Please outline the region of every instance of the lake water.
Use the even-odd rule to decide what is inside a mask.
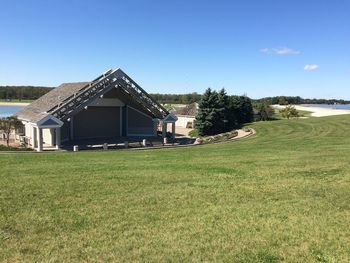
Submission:
[[[24,106],[0,106],[0,118],[7,117],[8,117],[14,114],[20,110],[24,108]]]
[[[301,106],[311,107],[315,107],[331,109],[349,110],[350,110],[350,105],[348,104],[340,105],[342,104],[306,104]]]

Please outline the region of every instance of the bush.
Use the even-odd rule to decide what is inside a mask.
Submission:
[[[32,149],[28,148],[16,147],[10,146],[0,145],[0,151],[32,151]]]
[[[287,118],[287,119],[299,117],[299,113],[298,112],[295,108],[295,107],[290,105],[288,106],[287,106],[283,109],[280,110],[280,112],[283,118]]]
[[[237,136],[238,134],[239,133],[235,130],[232,130],[234,131],[219,134],[212,136],[205,137],[201,137],[200,144],[207,144],[217,142],[222,142],[227,141]]]
[[[188,135],[191,137],[199,137],[199,134],[197,129],[194,129],[190,131]]]

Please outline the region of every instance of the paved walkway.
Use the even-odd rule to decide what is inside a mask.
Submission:
[[[148,147],[140,147],[139,143],[136,147],[130,147],[127,149],[125,149],[124,145],[120,145],[119,150],[147,150],[167,148],[191,147],[193,146],[213,144],[226,143],[250,137],[256,133],[254,129],[239,129],[238,132],[237,136],[231,139],[225,141],[221,141],[205,144],[198,144],[194,143],[195,139],[196,138],[192,138],[184,136],[181,137],[176,139],[174,144],[171,143],[164,145],[159,141],[153,141],[152,144],[154,146]],[[17,153],[38,153],[35,151],[0,151],[0,154]],[[102,148],[102,145],[94,145],[94,147],[86,147],[92,150],[97,150]],[[113,145],[113,147],[109,147],[109,149],[118,149],[117,145]],[[40,153],[47,152],[58,152],[56,151],[44,151]],[[82,147],[83,150],[85,147]],[[64,151],[66,150],[62,150],[60,151]]]
[[[239,129],[238,131],[237,129],[238,133],[236,137],[234,137],[234,139],[238,139],[243,138],[251,134],[253,130],[252,129],[248,130],[243,129]]]
[[[216,143],[225,143],[237,140],[244,139],[242,138],[247,138],[257,133],[256,132],[254,129],[250,128],[248,129],[238,129],[237,132],[238,132],[237,136],[233,137],[234,138],[225,141],[213,142]],[[207,145],[209,144],[204,144]]]
[[[185,128],[180,126],[176,126],[176,133],[177,137],[188,136],[189,132],[193,130],[194,129]]]

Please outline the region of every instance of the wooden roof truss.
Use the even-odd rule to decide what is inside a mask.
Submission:
[[[61,120],[65,120],[87,106],[90,102],[99,97],[101,97],[112,88],[119,87],[131,96],[134,100],[154,117],[161,119],[165,118],[169,113],[164,107],[157,102],[143,89],[120,69],[114,70],[111,69],[106,72],[85,86],[76,93],[64,100],[59,104],[46,112]]]

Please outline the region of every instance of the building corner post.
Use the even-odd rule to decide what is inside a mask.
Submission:
[[[56,128],[56,148],[57,150],[60,149],[61,143],[61,133],[60,135],[61,130],[60,128]]]
[[[162,138],[165,138],[166,137],[167,129],[167,122],[166,124],[163,120],[162,125]]]
[[[37,151],[40,152],[43,150],[43,143],[42,132],[42,128],[39,128],[38,126],[37,131],[38,131],[37,134]]]

